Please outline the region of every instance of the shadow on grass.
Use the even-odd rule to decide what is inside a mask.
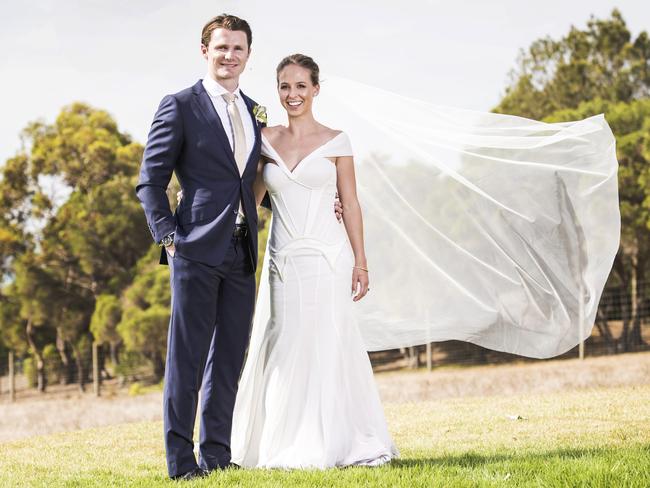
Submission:
[[[593,448],[564,448],[540,452],[522,452],[510,454],[499,453],[489,454],[481,454],[470,452],[459,454],[428,458],[400,458],[392,461],[390,467],[394,469],[401,469],[442,467],[453,467],[474,468],[506,462],[532,462],[547,461],[553,458],[560,460],[587,458],[610,459],[614,461],[627,457],[631,451],[636,451],[640,457],[647,457],[650,462],[650,443],[633,446]]]

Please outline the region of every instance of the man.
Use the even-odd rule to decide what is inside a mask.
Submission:
[[[252,113],[257,104],[239,90],[239,78],[249,57],[252,38],[251,30],[246,20],[223,14],[209,21],[202,30],[201,51],[208,64],[208,75],[193,86],[163,99],[155,116],[144,153],[137,193],[142,204],[154,239],[164,246],[160,263],[170,262],[172,302],[164,387],[164,431],[169,477],[188,479],[203,476],[210,470],[227,467],[230,462],[230,439],[232,416],[238,380],[248,342],[255,297],[255,271],[257,260],[257,212],[252,188],[260,153],[260,124]],[[165,191],[174,170],[185,195],[174,216]],[[193,450],[193,432],[199,387],[201,391],[201,419],[199,459],[198,465]]]
[[[168,472],[172,479],[189,479],[205,476],[209,471],[230,466],[230,441],[233,411],[239,377],[248,343],[255,298],[255,272],[257,261],[257,215],[253,187],[260,155],[260,130],[264,123],[259,106],[239,90],[239,78],[249,58],[252,39],[251,29],[245,20],[225,13],[209,21],[202,30],[201,51],[208,64],[207,76],[191,87],[163,98],[154,118],[143,157],[139,182],[136,191],[144,209],[149,227],[155,241],[162,245],[161,264],[169,263],[171,270],[172,304],[164,385],[164,432]],[[172,214],[166,192],[173,171],[182,186],[183,197],[176,212]],[[201,391],[201,414],[198,464],[194,455],[193,433],[199,387]]]

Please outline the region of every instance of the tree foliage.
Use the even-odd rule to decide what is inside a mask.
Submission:
[[[5,279],[13,284],[2,291],[10,299],[0,306],[0,315],[7,315],[18,306],[21,325],[11,321],[11,328],[21,327],[36,365],[39,388],[46,388],[42,349],[48,344],[39,342],[38,329],[48,330],[47,340],[56,345],[63,367],[71,370],[63,376],[70,379],[74,368],[82,388],[86,373],[81,371],[87,358],[88,335],[97,300],[105,294],[119,295],[130,282],[133,267],[152,245],[143,214],[133,191],[143,148],[120,130],[108,113],[81,103],[75,103],[64,108],[53,124],[38,121],[29,124],[22,132],[23,150],[4,164],[0,181],[0,223],[0,260]],[[114,343],[116,324],[104,323],[100,334]]]
[[[143,354],[153,365],[156,378],[162,378],[164,367],[164,361],[166,350],[167,332],[170,316],[170,309],[171,293],[169,283],[169,273],[167,269],[158,265],[156,258],[160,252],[158,248],[154,248],[140,260],[136,268],[133,282],[125,291],[123,295],[123,313],[121,321],[117,326],[117,330],[120,336],[124,341],[127,352],[138,352]]]
[[[572,27],[567,35],[558,40],[547,37],[533,42],[529,49],[521,52],[517,65],[511,74],[511,82],[504,97],[496,108],[497,112],[515,114],[536,119],[542,119],[559,110],[578,107],[582,103],[597,99],[619,102],[628,102],[648,97],[650,93],[650,38],[644,30],[634,40],[619,10],[615,9],[610,18],[601,20],[592,17],[584,30]]]

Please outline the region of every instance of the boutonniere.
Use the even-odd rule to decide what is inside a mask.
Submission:
[[[259,105],[255,105],[253,109],[253,114],[256,120],[261,123],[266,124],[267,124],[267,116],[266,107]]]

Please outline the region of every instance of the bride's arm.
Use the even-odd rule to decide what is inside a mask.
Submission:
[[[352,272],[352,293],[358,292],[352,300],[357,301],[366,295],[369,283],[367,263],[365,252],[363,233],[363,224],[361,208],[357,196],[353,157],[349,156],[337,157],[336,165],[337,171],[337,187],[343,210],[343,220],[355,258],[355,263]]]

